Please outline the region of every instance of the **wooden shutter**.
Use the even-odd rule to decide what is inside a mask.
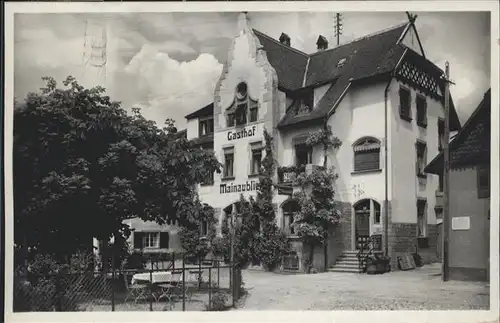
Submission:
[[[355,162],[354,169],[355,171],[376,170],[380,169],[380,150],[369,150],[359,151],[355,152]]]
[[[161,232],[160,235],[160,248],[163,249],[168,249],[169,247],[169,233],[167,232]]]
[[[143,232],[134,232],[133,241],[134,239],[134,248],[137,249],[142,249],[143,244],[143,240],[144,234]]]

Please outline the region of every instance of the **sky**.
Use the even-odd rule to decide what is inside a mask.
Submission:
[[[65,13],[49,14],[16,14],[14,22],[14,93],[17,100],[21,102],[28,92],[38,91],[42,85],[41,76],[52,76],[60,83],[70,74],[85,86],[103,85],[112,100],[121,101],[124,108],[140,107],[144,116],[162,125],[166,118],[174,119],[179,129],[185,128],[186,122],[184,116],[212,102],[214,88],[226,59],[229,46],[236,34],[238,13],[228,12],[210,12],[206,13],[137,13],[69,14]],[[486,90],[490,87],[490,14],[479,12],[415,12],[418,16],[415,23],[427,57],[444,70],[445,61],[449,61],[451,78],[455,83],[451,90],[462,125],[477,106]],[[292,46],[308,53],[315,52],[317,35],[323,35],[334,45],[334,12],[328,12],[250,12],[248,16],[252,27],[277,39],[283,31],[290,36]],[[343,16],[343,34],[340,38],[341,43],[408,21],[405,12],[345,12]],[[106,49],[105,65],[103,57],[103,43]]]

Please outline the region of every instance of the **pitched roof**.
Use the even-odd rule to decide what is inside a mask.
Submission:
[[[293,91],[303,87],[303,82],[309,57],[308,55],[298,50],[283,44],[267,35],[256,30],[252,30],[259,40],[265,51],[269,62],[275,68],[278,78],[278,86],[286,90]]]
[[[278,122],[278,127],[284,127],[308,121],[317,121],[327,116],[332,107],[339,99],[350,83],[377,77],[389,77],[404,53],[406,48],[397,42],[408,27],[410,23],[403,23],[333,48],[317,52],[310,55],[284,44],[257,30],[253,30],[265,51],[269,62],[274,68],[278,77],[278,87],[285,92],[296,92],[306,87],[311,88],[326,84],[331,84],[329,88],[310,113],[297,115],[295,105],[288,109],[284,117]],[[451,126],[458,129],[460,125],[452,101],[451,118]],[[186,117],[192,117],[196,112]],[[428,63],[436,68],[435,64]],[[338,62],[345,59],[342,64]]]
[[[196,118],[208,116],[213,115],[213,106],[214,108],[213,102],[206,106],[193,112],[192,113],[185,116],[186,119],[188,120]]]
[[[474,166],[480,164],[489,163],[490,159],[491,125],[490,112],[491,114],[491,88],[485,94],[479,105],[454,139],[449,143],[450,157],[450,164],[451,168],[457,168]],[[425,172],[436,174],[441,174],[443,167],[443,153],[439,153],[425,168]]]
[[[326,116],[333,105],[341,95],[352,80],[357,80],[384,74],[392,71],[404,52],[404,48],[396,43],[408,24],[402,24],[330,49],[311,54],[306,74],[304,85],[313,87],[331,82],[333,83],[322,98],[312,110],[309,115],[296,116],[296,111],[289,109],[283,119],[279,122],[278,127],[283,127]],[[346,60],[339,64],[344,59]]]

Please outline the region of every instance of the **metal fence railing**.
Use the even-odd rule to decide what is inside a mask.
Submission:
[[[191,311],[223,310],[234,305],[238,298],[241,275],[231,264],[225,264],[218,260],[198,262],[194,264],[189,263],[183,258],[177,263],[173,263],[168,269],[151,266],[147,269],[113,269],[98,272],[88,271],[65,273],[53,273],[45,275],[21,274],[14,274],[14,312],[41,311]]]

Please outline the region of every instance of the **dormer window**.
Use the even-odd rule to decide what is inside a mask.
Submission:
[[[200,137],[211,134],[214,132],[214,120],[212,116],[208,117],[199,119],[199,137]]]
[[[236,88],[235,94],[235,98],[232,105],[227,109],[227,126],[229,127],[248,124],[246,122],[256,122],[258,119],[258,101],[254,100],[249,97],[247,84],[241,81]]]
[[[312,111],[314,103],[313,97],[313,93],[307,93],[299,100],[299,104],[297,112],[297,115],[302,115],[307,114]]]

